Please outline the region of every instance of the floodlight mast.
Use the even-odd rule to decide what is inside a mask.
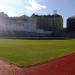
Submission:
[[[53,14],[56,15],[57,13],[57,9],[55,10],[53,10]]]

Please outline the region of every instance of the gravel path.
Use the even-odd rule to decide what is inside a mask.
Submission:
[[[33,67],[27,68],[20,68],[15,65],[11,64],[8,63],[4,61],[0,61],[0,75],[75,75],[75,54],[72,54],[61,58],[59,58],[55,60],[50,61],[42,64],[31,66]]]

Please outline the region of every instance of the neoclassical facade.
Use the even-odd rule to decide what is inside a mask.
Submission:
[[[8,15],[3,12],[0,12],[0,35],[4,33],[6,34],[10,33],[11,34],[16,34],[14,33],[18,34],[15,32],[21,32],[21,33],[25,32],[23,33],[27,32],[34,33],[49,34],[52,32],[50,31],[54,31],[58,32],[63,30],[63,20],[62,16],[58,15],[59,14],[51,15],[41,15],[43,16],[35,15],[34,14],[30,17],[29,17],[25,15],[17,17],[8,17]]]
[[[8,17],[5,13],[1,12],[0,15],[0,33],[7,32],[12,32],[12,33],[16,31],[16,32],[21,31],[28,31],[32,32],[36,30],[36,25],[34,19],[30,18],[28,18],[28,17],[24,15],[25,16],[15,17]]]
[[[37,28],[46,30],[51,31],[58,31],[56,32],[61,31],[63,30],[63,20],[62,16],[57,14],[49,15],[39,15],[41,16],[33,14],[32,17],[35,18],[36,18],[36,20]]]

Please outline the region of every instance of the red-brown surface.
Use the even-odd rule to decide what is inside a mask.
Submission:
[[[20,68],[15,65],[7,63],[8,62],[0,61],[0,75],[75,75],[75,54],[72,54],[61,58],[59,58],[55,60],[44,63],[43,64],[35,65],[29,68]]]
[[[26,70],[26,75],[75,75],[75,54],[73,54],[71,55],[57,59],[46,63],[34,66]]]

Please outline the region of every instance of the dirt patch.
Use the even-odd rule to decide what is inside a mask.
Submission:
[[[10,64],[4,61],[1,61],[0,59],[0,75],[25,75],[25,74],[22,69],[13,64]]]
[[[35,65],[29,68],[20,68],[15,65],[11,64],[8,63],[4,61],[0,61],[0,75],[75,75],[75,54],[72,54],[61,58],[55,59],[57,60],[49,61],[49,62],[37,65]]]

